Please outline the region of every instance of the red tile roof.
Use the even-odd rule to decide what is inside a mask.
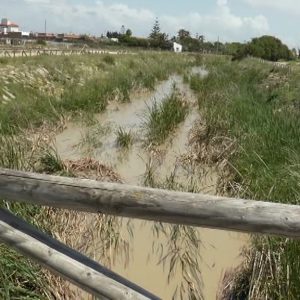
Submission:
[[[0,23],[0,26],[5,27],[18,27],[20,26],[15,23],[12,23],[6,24]]]

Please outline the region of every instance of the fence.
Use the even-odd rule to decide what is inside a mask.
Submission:
[[[269,234],[293,238],[300,238],[300,206],[230,198],[145,188],[112,183],[106,183],[88,180],[61,177],[0,169],[0,197],[8,201],[15,201],[59,208],[69,209],[94,213],[103,213],[126,217],[185,225],[206,227],[227,230],[255,233]],[[7,211],[0,210],[0,240],[36,260],[49,269],[55,271],[73,282],[85,290],[97,296],[101,296],[107,299],[158,299],[158,298],[65,246],[41,233]]]
[[[123,51],[109,51],[97,49],[84,48],[80,49],[48,49],[32,48],[28,49],[16,48],[7,49],[3,48],[5,49],[0,49],[0,57],[6,57],[11,58],[22,57],[43,56],[41,55],[54,56],[66,56],[73,55],[94,54],[124,54],[127,52]]]

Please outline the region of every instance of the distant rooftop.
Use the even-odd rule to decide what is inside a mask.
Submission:
[[[0,26],[3,27],[19,27],[19,25],[15,24],[17,23],[12,22],[6,18],[3,18],[1,21]]]

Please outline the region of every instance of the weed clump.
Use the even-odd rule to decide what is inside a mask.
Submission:
[[[117,132],[116,134],[117,136],[117,143],[119,147],[123,148],[127,148],[127,149],[131,146],[133,142],[133,138],[131,132],[127,132],[122,128],[120,127]]]
[[[64,165],[57,153],[57,152],[52,149],[47,149],[43,154],[40,159],[40,168],[45,172],[51,174],[63,171],[64,169]]]
[[[172,94],[164,99],[161,104],[154,103],[152,107],[150,107],[146,119],[147,139],[149,143],[160,144],[165,141],[168,136],[176,127],[180,123],[184,120],[186,116],[188,111],[188,107],[184,101],[183,102],[179,93],[175,87]]]

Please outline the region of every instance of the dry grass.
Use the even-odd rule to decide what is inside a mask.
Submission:
[[[49,223],[45,224],[46,228],[50,228],[54,238],[62,242],[72,248],[82,253],[108,267],[112,265],[116,257],[121,257],[125,263],[128,261],[128,246],[127,242],[123,240],[119,233],[122,225],[122,219],[120,218],[98,214],[85,213],[61,209],[45,208],[42,213],[44,220],[48,220]],[[68,160],[63,162],[64,172],[77,178],[89,179],[103,181],[117,182],[121,183],[120,177],[108,167],[95,160],[89,159],[82,159],[75,161]],[[50,283],[50,290],[56,299],[86,299],[88,295],[60,277],[56,276],[49,272],[45,271],[45,275]]]
[[[235,153],[236,145],[236,141],[228,137],[214,134],[210,128],[203,121],[199,121],[194,127],[190,135],[189,143],[193,148],[193,152],[196,156],[197,161],[211,165],[221,164]]]
[[[230,158],[236,153],[237,147],[236,139],[230,138],[226,136],[218,135],[207,126],[204,121],[199,120],[192,129],[189,135],[189,145],[191,148],[189,155],[184,159],[187,159],[195,164],[201,163],[214,168],[217,172],[218,179],[217,192],[220,195],[224,195],[228,193],[228,191],[234,191],[235,195],[236,196],[240,194],[241,185],[233,186],[233,174],[232,169],[233,167],[230,162]]]

